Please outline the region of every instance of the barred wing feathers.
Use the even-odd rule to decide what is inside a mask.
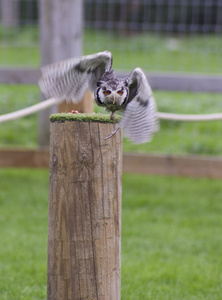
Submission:
[[[158,131],[159,125],[156,113],[156,104],[149,84],[144,73],[140,68],[136,68],[129,76],[129,102],[127,105],[122,118],[120,122],[120,126],[124,129],[125,136],[135,143],[144,143],[149,142],[152,138],[153,134]]]
[[[94,54],[85,56],[78,58],[74,58],[43,67],[42,70],[42,76],[39,82],[40,89],[46,97],[52,97],[67,101],[71,101],[77,104],[83,97],[87,88],[89,88],[92,92],[96,88],[96,84],[105,72],[112,68],[112,54],[108,51],[98,53]]]

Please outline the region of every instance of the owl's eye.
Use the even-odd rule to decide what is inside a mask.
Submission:
[[[123,92],[124,91],[120,90],[116,92],[120,95],[124,94],[123,93]]]
[[[105,94],[103,95],[107,95],[111,94],[111,92],[107,90],[103,92]]]

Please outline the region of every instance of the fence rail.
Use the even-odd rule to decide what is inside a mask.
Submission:
[[[39,68],[0,68],[0,84],[37,84],[40,77],[40,72]]]
[[[123,153],[123,172],[126,173],[151,174],[157,175],[176,176],[184,176],[198,178],[212,178],[217,179],[222,178],[222,157],[199,156],[191,155],[193,156],[165,155],[144,154],[132,153]],[[0,149],[0,168],[49,168],[49,148],[43,148],[41,149],[32,150],[24,149]]]
[[[179,91],[203,92],[216,93],[222,93],[222,76],[216,75],[187,74],[175,73],[147,73],[146,75],[148,79],[153,90]],[[0,84],[37,84],[40,77],[40,68],[0,68]],[[120,78],[128,76],[128,73],[119,71],[116,72]]]

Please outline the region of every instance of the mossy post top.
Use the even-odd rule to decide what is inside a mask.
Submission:
[[[58,114],[54,114],[50,115],[50,121],[53,122],[61,122],[70,121],[89,122],[108,123],[117,123],[120,121],[121,117],[122,116],[116,115],[116,116],[115,120],[111,120],[109,114],[95,113],[56,113]]]

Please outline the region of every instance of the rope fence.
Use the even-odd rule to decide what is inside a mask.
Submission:
[[[157,117],[160,119],[164,120],[179,121],[190,122],[211,121],[222,120],[222,113],[200,114],[177,114],[171,113],[157,112]],[[17,119],[37,112],[40,111],[57,104],[61,102],[61,99],[50,98],[35,105],[16,111],[11,113],[0,115],[0,123],[6,122],[8,121]]]
[[[54,105],[58,104],[59,100],[54,98],[50,98],[42,102],[26,108],[10,113],[6,114],[0,115],[0,123],[6,122],[8,121],[13,120],[29,115],[45,109]]]
[[[211,121],[222,120],[222,113],[203,114],[178,114],[168,113],[158,112],[157,115],[159,119],[175,121],[195,122],[204,121]]]

